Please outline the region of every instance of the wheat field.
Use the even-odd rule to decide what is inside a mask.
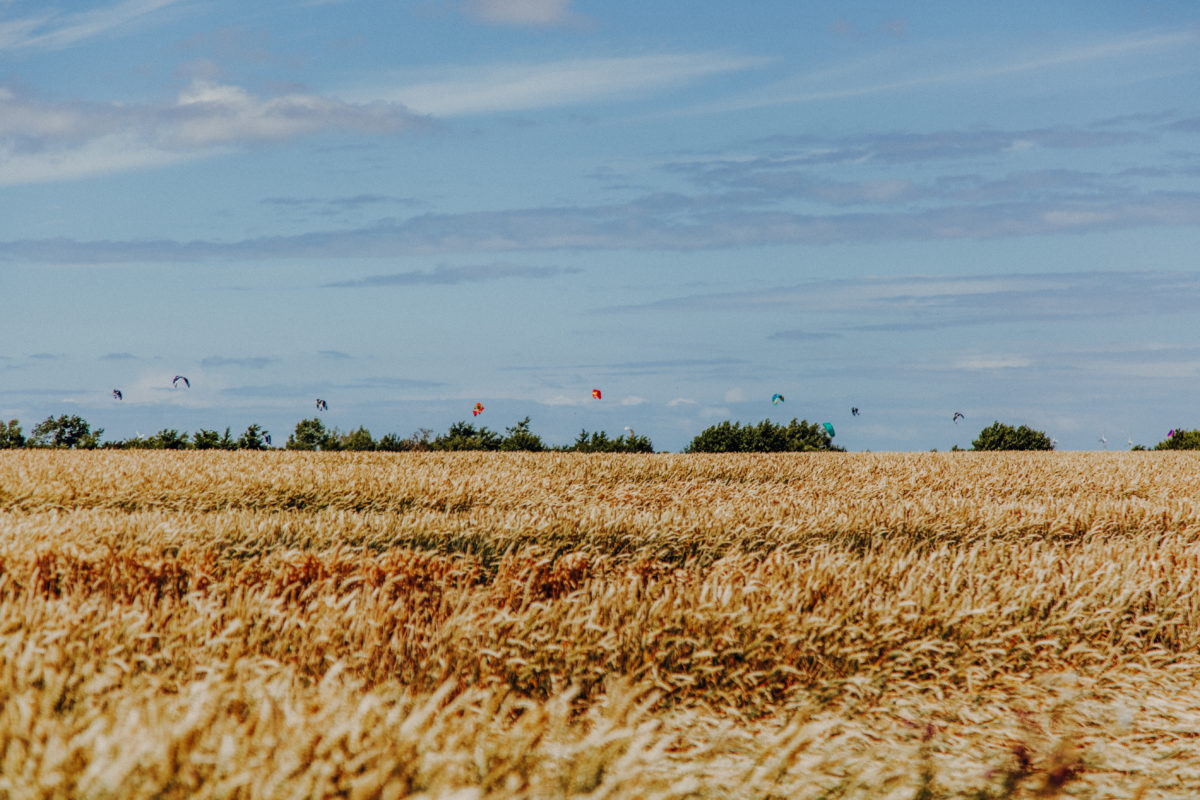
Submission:
[[[47,451],[0,451],[0,798],[904,798],[1180,798],[1200,796],[1200,459],[1187,453],[620,455],[456,453],[403,454]]]

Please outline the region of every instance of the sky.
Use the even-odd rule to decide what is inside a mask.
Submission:
[[[0,417],[19,419],[27,432],[45,416],[79,414],[110,441],[159,431],[267,427],[278,446],[302,419],[318,415],[328,427],[405,435],[466,420],[500,431],[525,417],[548,443],[567,444],[582,430],[648,435],[658,450],[676,450],[719,421],[830,422],[847,450],[900,451],[965,447],[993,420],[1045,430],[1064,449],[1127,449],[1200,424],[1200,9],[1191,0],[925,3],[674,0],[260,0],[0,0]]]

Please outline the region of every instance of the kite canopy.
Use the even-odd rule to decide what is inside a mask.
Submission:
[[[1175,429],[1170,429],[1167,435],[1168,438],[1172,438],[1175,434]]]
[[[953,421],[957,423],[958,420],[966,418],[961,412],[955,412],[953,416]]]
[[[319,410],[323,410],[327,411],[328,409],[326,401],[317,397],[316,402],[316,408]]]
[[[852,407],[851,410],[852,416],[859,416],[860,412],[858,407]]]
[[[484,407],[482,403],[477,402],[474,407],[472,412],[473,416],[477,416],[484,411]]]
[[[776,393],[772,397],[771,401],[773,405],[777,405],[782,402],[784,402],[785,397],[781,394]]]
[[[594,399],[602,399],[602,394],[600,389],[593,389],[591,394]]]
[[[834,428],[831,423],[827,422],[822,423],[823,427],[830,437],[835,436],[835,432]]]
[[[118,389],[112,389],[112,395],[114,399],[123,400],[123,393]]]
[[[178,382],[182,380],[186,387],[190,389],[190,382],[187,377],[180,375],[176,375],[173,379],[172,383],[173,387],[177,388]]]

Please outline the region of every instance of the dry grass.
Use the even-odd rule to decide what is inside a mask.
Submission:
[[[1200,797],[1200,460],[1186,453],[1062,454],[822,454],[777,456],[199,453],[19,451],[0,453],[0,797],[663,797],[807,798]]]

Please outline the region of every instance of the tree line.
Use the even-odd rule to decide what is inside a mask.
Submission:
[[[654,453],[651,439],[631,431],[612,439],[606,432],[582,430],[572,444],[555,446],[548,444],[530,428],[530,418],[526,417],[501,433],[463,421],[454,423],[446,433],[435,436],[432,429],[423,428],[405,438],[392,432],[377,439],[363,426],[348,432],[328,428],[316,417],[299,421],[283,446],[287,450],[316,451],[452,451],[456,450]],[[122,440],[102,441],[104,428],[93,429],[86,420],[76,415],[49,416],[33,428],[27,438],[18,419],[0,423],[0,449],[27,448],[207,450],[260,450],[275,449],[270,432],[257,424],[252,424],[236,437],[227,426],[224,432],[202,429],[190,434],[174,429],[163,429],[153,435]]]
[[[423,428],[405,437],[390,432],[376,440],[365,426],[348,432],[327,428],[318,417],[300,420],[282,448],[305,451],[448,451],[603,452],[654,453],[650,438],[627,429],[628,433],[611,439],[605,431],[588,432],[585,428],[570,445],[550,445],[531,429],[529,416],[506,428],[503,433],[462,421],[452,424],[446,432],[435,436],[432,429]],[[102,442],[103,428],[93,429],[82,417],[63,415],[44,419],[26,437],[18,420],[0,421],[0,449],[29,448],[207,450],[275,450],[269,430],[253,423],[235,437],[228,426],[224,431],[202,429],[190,434],[173,429],[164,429],[150,436]],[[685,447],[684,453],[761,452],[845,452],[823,426],[794,418],[786,426],[765,420],[756,424],[725,421],[706,428]],[[972,442],[971,450],[1054,450],[1055,442],[1045,433],[1023,425],[1016,427],[995,421]],[[1200,430],[1176,429],[1151,448],[1136,444],[1132,450],[1200,450]]]

